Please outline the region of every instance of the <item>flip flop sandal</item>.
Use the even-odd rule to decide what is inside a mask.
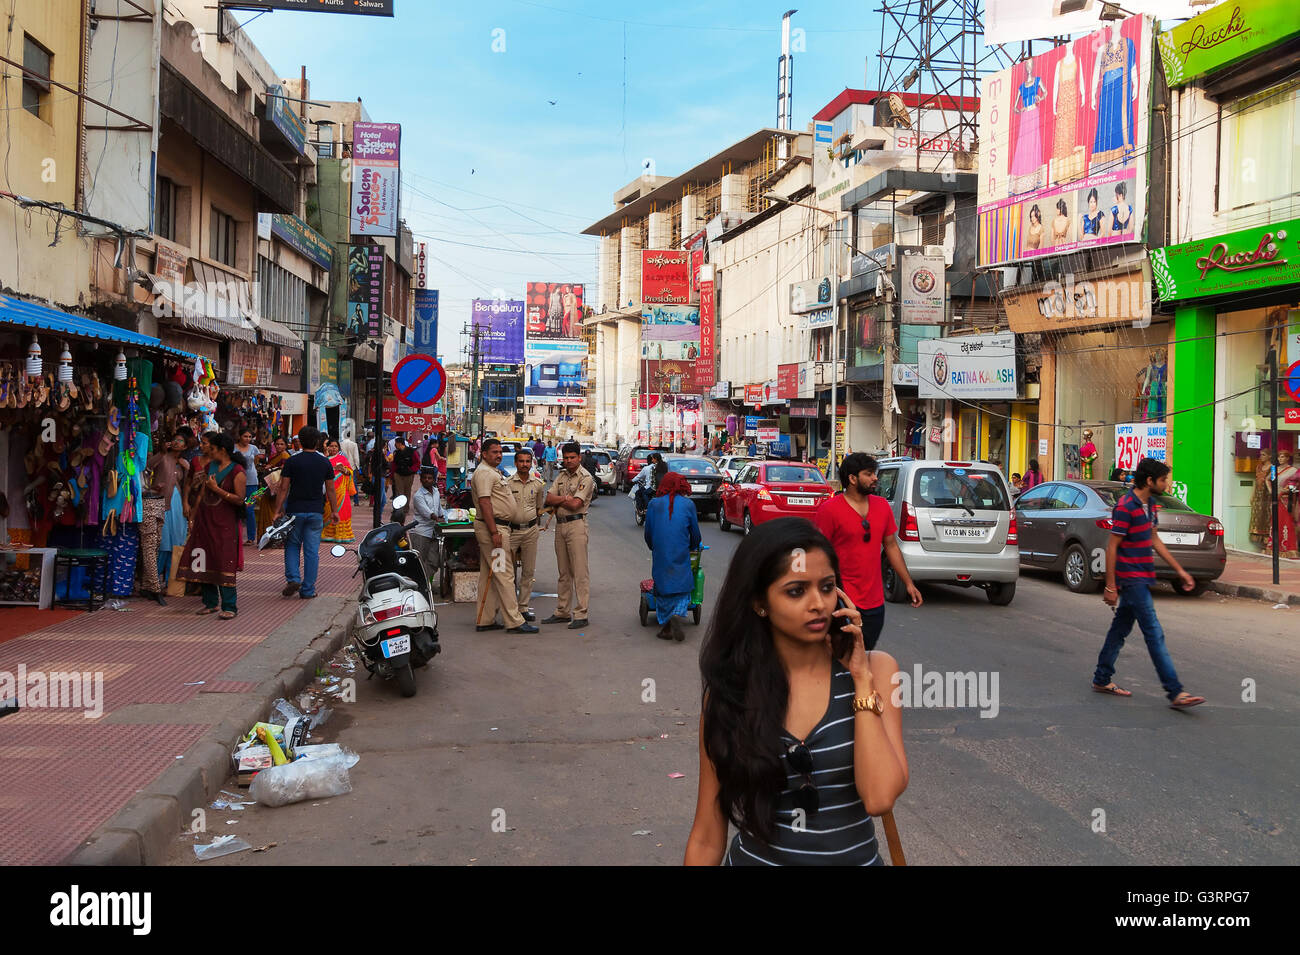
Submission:
[[[205,608],[196,612],[196,615],[202,616],[206,615],[219,614],[219,608],[206,608]]]
[[[1124,697],[1128,697],[1132,695],[1131,691],[1125,690],[1112,682],[1104,686],[1100,686],[1094,683],[1090,685],[1094,692]]]
[[[1202,697],[1189,695],[1170,702],[1170,707],[1176,709],[1183,709],[1192,707],[1200,704],[1206,702],[1206,699]]]
[[[224,620],[229,620],[234,619],[238,616],[237,612],[226,612],[224,611],[219,614],[219,619]]]

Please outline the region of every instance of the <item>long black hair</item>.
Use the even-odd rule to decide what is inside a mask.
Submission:
[[[801,518],[779,518],[759,524],[740,543],[728,568],[699,657],[703,685],[702,728],[704,750],[714,767],[719,783],[719,804],[730,821],[743,832],[769,844],[774,830],[774,814],[781,791],[786,787],[786,773],[781,757],[781,736],[789,699],[789,682],[773,641],[769,621],[755,613],[755,602],[764,599],[768,588],[788,570],[794,551],[823,550],[839,580],[838,562],[832,545],[811,522]]]

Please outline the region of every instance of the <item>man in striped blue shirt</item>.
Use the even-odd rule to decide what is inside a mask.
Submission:
[[[1135,621],[1139,625],[1163,687],[1172,707],[1185,708],[1205,702],[1204,697],[1194,696],[1184,691],[1165,645],[1163,631],[1154,609],[1150,588],[1155,579],[1153,550],[1177,572],[1184,590],[1191,590],[1195,585],[1193,578],[1179,565],[1156,533],[1156,506],[1151,497],[1169,493],[1172,472],[1168,465],[1146,457],[1139,463],[1134,475],[1132,490],[1125,493],[1115,506],[1107,549],[1104,602],[1117,609],[1099,658],[1092,684],[1093,691],[1119,696],[1132,696],[1131,692],[1116,685],[1112,680],[1118,655]]]

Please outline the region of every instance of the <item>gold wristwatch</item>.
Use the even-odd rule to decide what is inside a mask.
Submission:
[[[883,699],[880,693],[873,689],[871,693],[866,697],[858,697],[853,700],[853,710],[855,714],[862,711],[868,710],[878,715],[882,715],[883,711]]]

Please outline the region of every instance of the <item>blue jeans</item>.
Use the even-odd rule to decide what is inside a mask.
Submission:
[[[257,531],[257,524],[256,507],[251,504],[247,504],[246,523],[246,538],[247,542],[256,544],[258,542]],[[245,501],[248,502],[257,491],[259,487],[258,485],[246,486],[246,492]]]
[[[1139,625],[1145,639],[1148,651],[1167,696],[1172,701],[1183,689],[1165,644],[1163,631],[1154,609],[1149,583],[1144,581],[1133,583],[1118,582],[1119,597],[1113,621],[1100,654],[1093,680],[1094,685],[1107,686],[1112,680],[1118,655],[1135,622]]]
[[[293,513],[294,521],[285,545],[285,575],[287,583],[301,583],[300,595],[314,596],[319,562],[319,552],[324,523],[322,512]],[[302,569],[301,578],[299,574],[299,560],[300,550]]]

